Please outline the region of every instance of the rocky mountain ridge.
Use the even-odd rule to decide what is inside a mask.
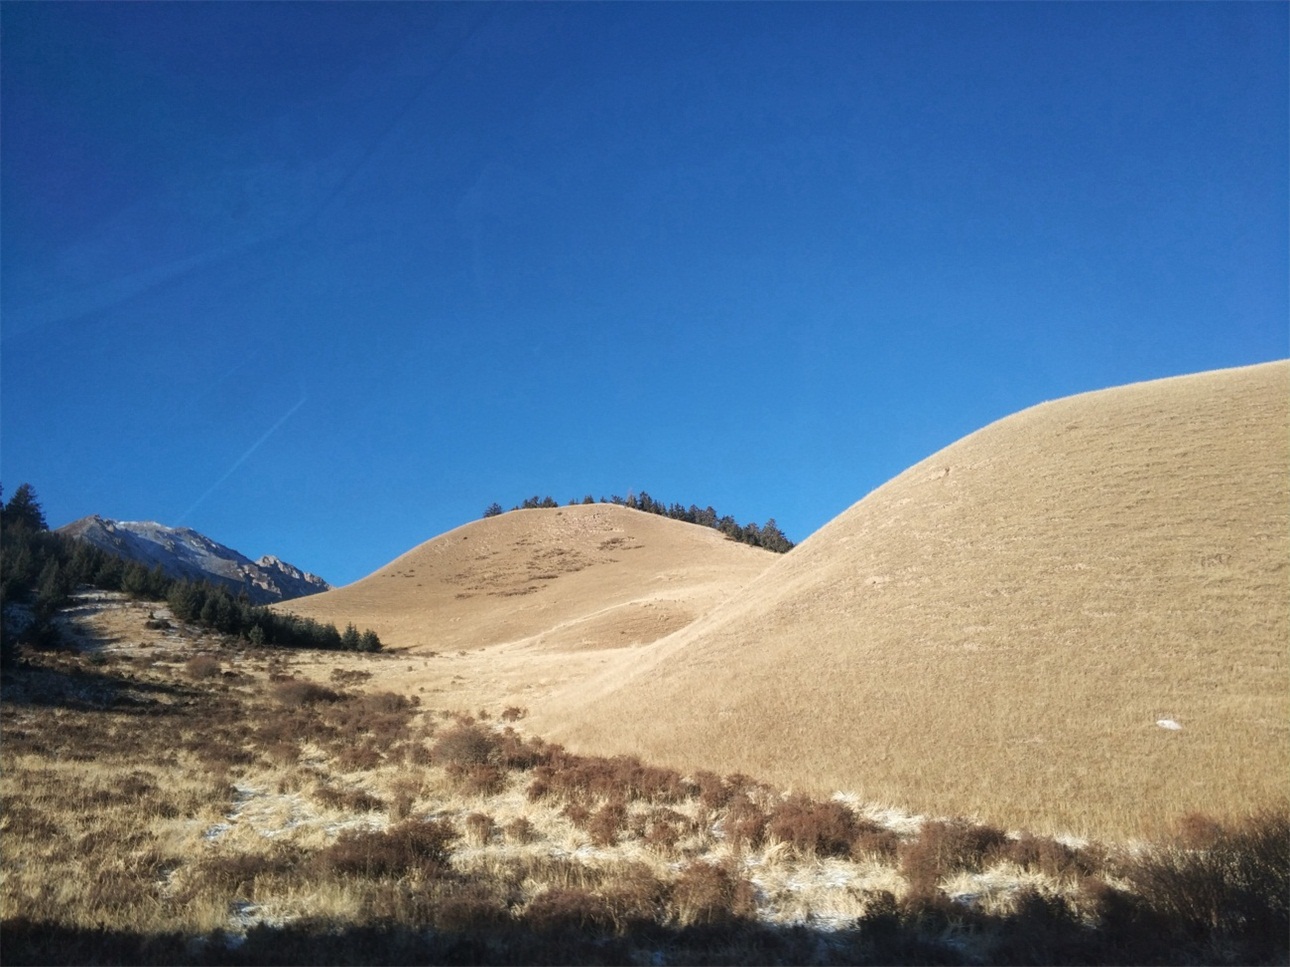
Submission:
[[[328,590],[330,586],[324,579],[304,571],[269,554],[254,560],[189,528],[176,528],[149,521],[117,521],[93,515],[58,528],[58,532],[87,542],[101,549],[149,567],[160,565],[168,576],[197,581],[207,580],[227,587],[236,592],[245,591],[254,604],[265,604],[294,599]]]

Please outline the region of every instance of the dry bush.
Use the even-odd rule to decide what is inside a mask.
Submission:
[[[451,933],[487,934],[510,922],[510,915],[505,902],[484,884],[476,881],[444,883],[432,905],[432,917],[434,925],[438,930]]]
[[[647,847],[665,855],[673,853],[681,839],[685,836],[696,831],[698,824],[687,816],[668,807],[660,806],[629,817],[629,828],[632,835],[642,841]]]
[[[526,740],[508,726],[498,736],[498,758],[501,765],[508,769],[517,770],[528,770],[551,760],[551,748],[547,746],[538,738]]]
[[[473,724],[459,724],[440,735],[432,750],[432,758],[435,763],[450,766],[479,766],[493,762],[499,749],[500,743],[498,736],[490,730]]]
[[[216,677],[221,673],[221,664],[217,658],[208,654],[197,654],[185,661],[184,669],[187,676],[192,679],[200,681]]]
[[[484,846],[491,840],[497,826],[491,816],[480,812],[476,812],[467,816],[464,821],[467,840],[474,846]]]
[[[284,707],[295,708],[323,703],[334,703],[341,700],[341,694],[325,686],[306,680],[290,678],[275,683],[273,690],[274,696]]]
[[[344,812],[372,812],[386,810],[386,802],[361,789],[340,789],[324,784],[314,787],[312,794],[314,799],[325,806]]]
[[[899,853],[902,872],[909,881],[913,892],[920,893],[932,890],[944,876],[957,871],[980,872],[989,859],[1005,848],[1008,841],[1006,835],[998,829],[961,820],[925,822],[917,839],[902,844]]]
[[[263,878],[291,876],[301,870],[306,858],[304,852],[292,844],[284,842],[274,842],[263,853],[232,853],[205,857],[196,864],[195,874],[187,878],[188,886],[182,898],[186,903],[203,890],[214,890],[247,896],[251,895],[256,881]]]
[[[501,714],[501,720],[508,722],[518,721],[527,715],[527,709],[515,706],[508,706]]]
[[[449,847],[458,835],[449,822],[437,820],[410,820],[383,831],[344,830],[333,844],[315,855],[315,863],[320,870],[327,873],[375,878],[416,873],[427,878],[449,872]]]
[[[641,863],[629,863],[614,870],[599,891],[613,917],[615,929],[621,935],[633,929],[662,921],[666,913],[666,902],[670,892],[667,885],[658,879],[649,867]]]
[[[583,935],[589,933],[608,933],[614,930],[616,921],[615,912],[604,898],[588,891],[575,888],[553,887],[534,897],[523,913],[523,923],[536,932],[543,934],[564,934]]]
[[[765,833],[767,838],[790,844],[800,854],[824,856],[844,856],[848,854],[858,831],[855,817],[847,807],[835,801],[819,802],[801,795],[792,797],[777,805],[766,820]]]
[[[345,771],[354,772],[361,772],[370,771],[378,767],[385,758],[376,740],[368,738],[360,744],[342,746],[336,757],[337,764]]]
[[[498,766],[486,764],[462,764],[453,762],[447,766],[446,773],[456,790],[463,795],[480,796],[490,796],[499,794],[505,790],[507,780],[506,773]]]
[[[726,867],[700,861],[691,864],[683,869],[672,886],[670,904],[673,914],[682,926],[725,922],[733,919],[751,916],[755,911],[755,892],[751,883]]]
[[[740,792],[729,800],[722,823],[722,829],[728,842],[736,848],[756,848],[761,844],[764,838],[766,823],[766,814],[744,793]]]
[[[856,833],[850,845],[850,854],[853,859],[872,859],[884,864],[893,864],[897,857],[901,840],[897,833],[875,822],[857,817],[856,824]]]
[[[567,818],[576,826],[584,830],[589,823],[592,815],[591,809],[581,803],[576,802],[568,804],[561,809],[561,814]]]
[[[507,843],[520,845],[534,842],[538,837],[538,832],[532,822],[525,817],[521,816],[508,822],[503,830]]]
[[[620,800],[605,803],[590,816],[585,828],[591,837],[594,846],[607,847],[617,845],[618,834],[624,827],[627,817],[627,805]]]
[[[676,770],[647,766],[634,756],[598,757],[571,756],[556,747],[544,750],[544,762],[535,769],[535,779],[529,789],[529,797],[533,802],[553,795],[567,800],[624,799],[628,801],[645,800],[673,803],[688,797],[690,789]]]
[[[1290,946],[1290,811],[1283,808],[1260,813],[1233,827],[1220,827],[1205,849],[1190,849],[1180,845],[1167,845],[1123,859],[1119,872],[1151,910],[1166,921],[1174,935],[1205,946],[1213,956],[1219,951],[1239,951],[1231,959],[1237,962],[1283,961]]]
[[[693,783],[697,789],[698,797],[701,805],[710,811],[719,809],[727,804],[735,790],[729,785],[718,774],[708,771],[698,771],[692,778]]]
[[[1098,871],[1100,865],[1093,851],[1076,849],[1049,837],[1034,836],[1023,832],[1017,839],[1006,842],[998,851],[998,855],[1029,871],[1039,872],[1056,879],[1067,880],[1078,880],[1092,875]]]

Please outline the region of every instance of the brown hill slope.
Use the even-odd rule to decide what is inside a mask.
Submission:
[[[505,645],[531,652],[598,651],[648,643],[682,628],[770,565],[776,555],[729,541],[716,531],[612,505],[599,504],[517,511],[469,523],[418,546],[371,575],[344,588],[292,602],[284,609],[323,620],[374,628],[387,645],[423,652],[445,652]]]
[[[817,790],[849,789],[864,797],[938,813],[967,813],[1012,826],[1131,835],[1187,811],[1238,811],[1286,795],[1290,766],[1290,676],[1287,659],[1290,594],[1290,363],[1276,363],[1115,388],[1039,405],[980,430],[918,464],[866,497],[772,566],[715,612],[651,649],[627,672],[615,669],[570,691],[533,724],[583,749],[633,752],[682,766],[736,771]]]

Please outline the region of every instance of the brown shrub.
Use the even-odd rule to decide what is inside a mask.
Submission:
[[[500,743],[498,736],[490,730],[473,724],[459,724],[440,735],[432,750],[432,759],[436,764],[464,766],[486,765],[495,759]]]
[[[218,676],[221,671],[221,664],[217,658],[208,654],[199,654],[190,658],[185,662],[184,669],[188,677],[197,680],[204,680]]]
[[[874,822],[858,818],[856,834],[850,845],[850,856],[855,859],[871,858],[885,864],[892,863],[896,859],[901,841],[897,833]]]
[[[590,816],[585,828],[591,837],[593,845],[604,847],[616,845],[619,831],[623,829],[627,816],[627,805],[621,801],[613,801],[603,805]]]
[[[709,771],[699,771],[694,774],[693,782],[697,789],[698,797],[702,806],[709,810],[716,810],[726,805],[735,791],[718,775]]]
[[[738,793],[727,804],[725,816],[722,821],[722,826],[726,839],[736,848],[755,848],[760,845],[764,838],[766,823],[765,813],[745,793]]]
[[[484,813],[476,812],[467,816],[464,822],[467,840],[475,846],[484,846],[490,841],[494,833],[496,826],[492,817]]]
[[[1172,843],[1123,859],[1118,873],[1130,882],[1138,896],[1181,938],[1204,944],[1213,951],[1222,950],[1232,962],[1283,962],[1290,946],[1290,809],[1266,810],[1233,827],[1221,826],[1205,849],[1188,849]]]
[[[917,839],[902,844],[900,850],[901,871],[909,881],[913,893],[931,893],[941,878],[955,871],[980,872],[988,860],[1007,845],[1007,836],[998,829],[961,820],[925,822]]]
[[[361,789],[338,789],[324,784],[315,787],[312,794],[315,799],[325,806],[345,812],[370,812],[386,810],[386,802]]]
[[[996,853],[1026,870],[1037,872],[1059,879],[1079,879],[1090,876],[1097,871],[1098,865],[1094,857],[1087,852],[1066,845],[1050,837],[1039,837],[1024,832],[1015,840],[1010,840],[1003,844]]]
[[[738,918],[751,916],[755,910],[755,892],[752,884],[745,879],[733,874],[728,868],[700,861],[692,864],[683,869],[672,887],[670,905],[677,920],[683,926],[726,922]]]
[[[804,796],[793,796],[777,805],[766,820],[765,833],[768,838],[789,844],[802,855],[843,856],[848,854],[858,831],[854,815],[842,804],[834,801],[818,802]]]
[[[497,754],[500,764],[510,770],[529,770],[549,760],[549,753],[540,739],[526,740],[511,729],[506,727],[500,735]]]
[[[585,890],[557,887],[548,889],[534,898],[528,905],[523,914],[523,922],[534,931],[546,934],[565,934],[606,933],[612,931],[616,925],[614,912],[604,898]]]
[[[290,678],[276,683],[273,689],[274,696],[283,706],[292,708],[324,703],[333,703],[341,700],[342,695],[331,689],[308,680]]]
[[[527,709],[515,706],[508,706],[501,714],[501,720],[508,722],[518,721],[527,715]]]
[[[360,744],[343,746],[337,754],[337,763],[344,771],[369,771],[378,767],[382,763],[384,757],[377,743],[369,738]]]
[[[441,894],[433,903],[432,920],[438,930],[450,933],[485,934],[508,922],[510,917],[506,904],[483,884],[475,881],[446,884]]]
[[[630,863],[615,871],[601,888],[600,892],[613,918],[614,927],[620,935],[638,927],[661,921],[665,915],[666,903],[669,892],[667,885],[660,881],[646,865],[639,863]]]
[[[506,774],[499,766],[483,764],[468,764],[450,763],[445,771],[458,792],[466,795],[483,796],[496,795],[504,791],[506,784]]]
[[[416,873],[429,878],[447,872],[451,843],[458,837],[456,832],[447,821],[410,820],[380,832],[345,830],[331,846],[315,854],[315,861],[320,869],[329,873],[375,878]]]

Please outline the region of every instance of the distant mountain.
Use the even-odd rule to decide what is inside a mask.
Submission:
[[[266,555],[255,561],[189,528],[172,528],[153,522],[127,522],[110,520],[93,515],[58,528],[57,532],[89,543],[103,550],[140,563],[150,568],[159,564],[170,577],[221,584],[236,592],[245,591],[252,603],[265,604],[298,598],[330,590],[330,585],[321,578],[303,571],[273,556]]]

